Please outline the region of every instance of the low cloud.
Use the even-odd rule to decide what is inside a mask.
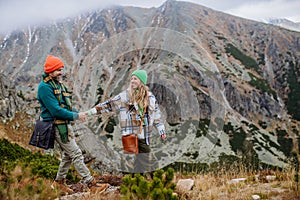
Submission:
[[[274,0],[270,1],[249,2],[234,8],[230,9],[229,8],[226,12],[231,14],[234,15],[250,19],[261,21],[266,19],[275,18],[285,18],[291,20],[295,22],[300,22],[300,1],[296,0]]]
[[[50,22],[75,16],[86,11],[106,8],[113,5],[106,0],[54,0],[50,1],[32,0],[12,0],[6,1],[2,0],[0,3],[0,33],[5,33],[10,32],[15,29],[27,28],[28,26],[35,25],[49,24]],[[192,2],[220,11],[237,16],[260,21],[265,19],[274,18],[286,18],[295,22],[300,22],[300,0],[233,0],[229,1],[211,0],[210,1],[204,0],[185,0]],[[112,4],[119,5],[145,7],[160,7],[166,0],[117,0]]]
[[[86,11],[95,9],[99,9],[104,8],[111,5],[110,3],[107,3],[107,0],[87,0],[83,1],[79,0],[53,0],[49,1],[33,0],[25,0],[27,1],[19,0],[12,0],[8,1],[1,1],[0,6],[0,33],[8,32],[12,30],[21,28],[25,28],[30,25],[40,24],[47,23],[65,18],[74,16]]]

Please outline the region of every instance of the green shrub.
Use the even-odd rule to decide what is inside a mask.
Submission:
[[[111,117],[110,116],[109,121],[106,126],[105,129],[105,131],[109,133],[113,133],[114,131],[114,126],[116,126],[116,123],[113,117]]]
[[[233,45],[229,43],[230,44],[227,44],[225,48],[226,52],[226,53],[230,53],[232,56],[238,60],[240,60],[243,65],[248,69],[253,69],[257,72],[260,73],[261,70],[260,69],[258,65],[254,59],[246,55]]]
[[[9,197],[11,197],[7,199],[32,199],[34,195],[34,199],[46,199],[46,195],[48,199],[54,199],[57,195],[49,186],[49,182],[53,181],[56,175],[58,168],[59,164],[59,160],[55,157],[50,155],[44,155],[40,153],[33,153],[28,150],[21,147],[19,145],[10,143],[7,139],[0,139],[0,171],[1,175],[0,186],[0,199],[6,199]],[[70,169],[67,175],[68,181],[69,179],[71,184],[79,181],[79,177]],[[14,169],[21,169],[21,174],[14,174]],[[11,187],[17,185],[17,187]]]
[[[32,152],[19,146],[20,145],[10,143],[7,139],[0,139],[0,173],[4,173],[5,169],[9,172],[14,169],[17,164],[25,168],[30,168],[33,176],[37,175],[44,178],[50,179],[54,179],[58,169],[59,164],[59,160],[55,157],[50,155],[44,155],[40,152],[36,153],[32,153]],[[70,169],[68,174],[69,178],[74,180],[75,182],[80,179],[72,174]]]
[[[290,91],[288,95],[288,97],[286,101],[288,113],[295,119],[298,120],[300,120],[300,107],[299,109],[300,101],[300,85],[298,79],[298,77],[300,69],[300,63],[296,62],[295,65],[293,62],[289,62],[290,68],[289,67],[288,77],[287,79]]]
[[[177,186],[172,182],[174,178],[174,168],[169,168],[165,171],[161,169],[154,172],[154,176],[152,181],[146,180],[142,175],[138,174],[134,174],[134,176],[130,175],[125,175],[122,180],[122,184],[120,187],[120,191],[123,196],[122,198],[125,200],[129,199],[140,199],[163,200],[176,200],[179,198],[175,196],[174,197],[173,192]]]
[[[268,80],[262,79],[257,77],[251,73],[249,73],[249,75],[251,79],[249,82],[250,86],[251,85],[262,92],[263,93],[265,92],[272,96],[273,96],[274,99],[277,100],[277,93],[272,89],[267,81]]]
[[[293,139],[288,137],[289,135],[286,130],[283,130],[279,128],[276,128],[277,138],[277,142],[280,144],[279,148],[287,157],[291,156],[293,148]]]

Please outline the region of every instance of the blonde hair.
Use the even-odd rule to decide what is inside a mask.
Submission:
[[[140,84],[136,90],[134,90],[130,89],[129,98],[131,104],[137,103],[137,105],[145,111],[146,109],[149,105],[149,89],[146,85],[142,84]]]

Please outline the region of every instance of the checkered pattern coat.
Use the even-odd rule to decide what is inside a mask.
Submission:
[[[122,135],[138,134],[139,139],[145,138],[148,145],[149,145],[149,138],[151,135],[153,127],[156,127],[157,131],[158,131],[159,135],[165,134],[165,128],[160,109],[159,110],[158,104],[154,95],[149,91],[149,100],[150,104],[144,116],[144,122],[141,127],[141,117],[138,111],[138,105],[129,105],[129,93],[128,89],[127,89],[114,97],[106,101],[95,106],[91,111],[92,114],[98,114],[108,112],[119,112],[119,117]]]

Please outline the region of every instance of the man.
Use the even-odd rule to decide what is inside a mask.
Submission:
[[[41,82],[38,87],[37,98],[40,104],[41,112],[40,117],[45,121],[51,121],[55,120],[55,139],[62,152],[62,157],[56,177],[51,187],[53,188],[58,187],[67,193],[73,193],[73,190],[66,185],[66,177],[71,164],[73,164],[77,172],[82,178],[82,182],[86,184],[92,191],[103,191],[110,185],[106,184],[101,184],[97,183],[84,163],[84,158],[80,149],[76,143],[73,133],[69,127],[70,126],[70,122],[79,119],[84,121],[86,117],[83,112],[79,112],[72,107],[71,96],[64,84],[60,80],[63,73],[64,63],[59,58],[49,55],[46,59],[44,66],[43,80]]]

